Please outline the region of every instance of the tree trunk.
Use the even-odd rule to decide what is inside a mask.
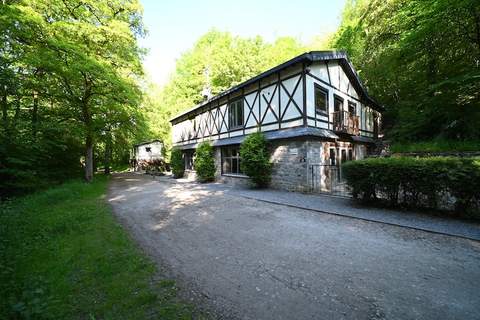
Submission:
[[[93,179],[93,138],[91,132],[88,132],[86,137],[85,146],[85,181],[90,183]]]
[[[110,130],[109,129],[106,133],[105,155],[104,164],[104,171],[105,175],[109,175],[111,172],[110,168],[112,152],[112,135]]]

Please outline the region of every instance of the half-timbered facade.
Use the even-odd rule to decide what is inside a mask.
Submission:
[[[216,150],[217,175],[220,180],[246,181],[241,171],[238,149],[239,145],[248,134],[261,130],[271,143],[271,159],[274,164],[272,187],[293,190],[308,190],[315,189],[328,191],[341,162],[363,158],[374,143],[378,135],[381,107],[369,96],[344,52],[334,51],[318,51],[303,54],[263,73],[220,94],[171,119],[173,128],[172,137],[174,146],[184,150],[185,164],[187,171],[192,169],[195,148],[201,141],[210,141]]]

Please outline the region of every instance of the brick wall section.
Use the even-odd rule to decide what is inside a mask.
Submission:
[[[272,188],[293,191],[308,191],[307,173],[308,169],[307,160],[307,141],[303,140],[283,140],[272,142],[271,147],[271,159],[273,166],[271,185]]]

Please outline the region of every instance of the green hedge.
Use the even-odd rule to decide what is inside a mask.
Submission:
[[[178,149],[174,148],[171,152],[171,166],[172,172],[175,178],[182,178],[184,175],[184,161],[182,155],[182,151]]]
[[[244,173],[251,178],[252,182],[258,187],[267,187],[271,179],[272,165],[270,162],[270,154],[268,150],[267,142],[263,134],[259,132],[250,135],[243,141],[240,148],[241,164],[241,168]]]
[[[197,179],[201,182],[206,182],[213,181],[215,177],[214,151],[213,147],[207,142],[203,142],[196,148],[196,157],[194,163],[195,171],[196,169]]]
[[[382,202],[386,201],[393,206],[401,205],[411,207],[439,208],[442,201],[450,198],[454,203],[455,210],[462,213],[478,213],[480,200],[480,159],[476,158],[435,157],[427,158],[398,157],[400,158],[376,158],[347,162],[342,167],[343,174],[352,190],[353,196],[365,201]]]

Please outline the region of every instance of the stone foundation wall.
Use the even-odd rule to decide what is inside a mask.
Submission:
[[[280,189],[291,191],[308,191],[309,187],[307,177],[308,166],[307,163],[307,142],[304,140],[282,140],[272,142],[271,147],[271,157],[270,159],[273,164],[271,188]]]

